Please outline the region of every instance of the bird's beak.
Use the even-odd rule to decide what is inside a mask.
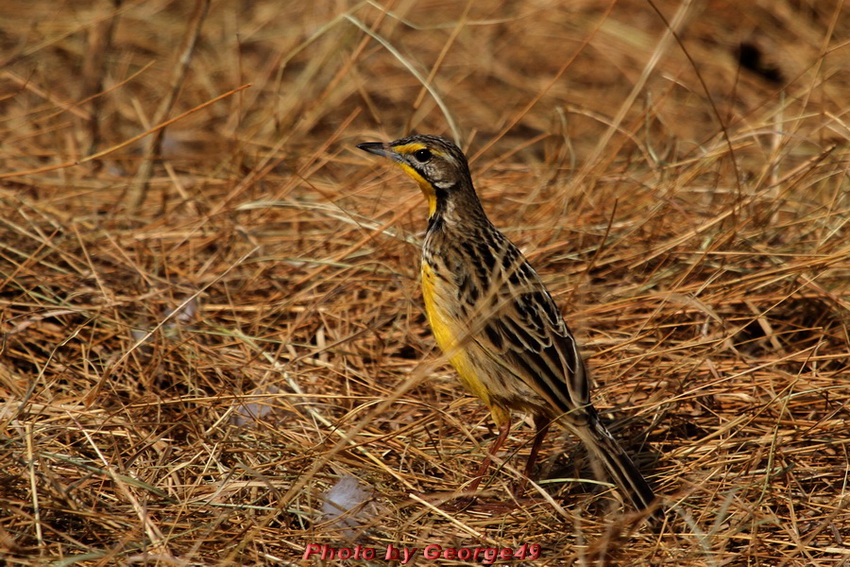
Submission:
[[[380,142],[369,142],[365,143],[357,144],[357,148],[370,153],[391,159],[395,159],[395,153],[390,150],[388,144]]]

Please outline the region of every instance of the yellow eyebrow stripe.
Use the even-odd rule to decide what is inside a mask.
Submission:
[[[433,155],[440,156],[444,156],[446,155],[442,152],[433,148],[430,148],[424,144],[420,143],[410,143],[405,145],[395,146],[391,150],[400,154],[409,154],[422,149],[429,149]]]
[[[426,149],[426,145],[419,143],[411,143],[407,144],[393,147],[392,150],[399,153],[403,154],[412,153],[418,150],[422,149]]]

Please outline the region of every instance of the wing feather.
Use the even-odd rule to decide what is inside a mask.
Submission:
[[[554,413],[573,415],[579,421],[585,422],[583,408],[590,404],[588,380],[583,362],[574,339],[555,304],[534,270],[518,252],[510,255],[516,260],[512,266],[507,261],[498,266],[496,277],[502,284],[489,287],[495,295],[492,312],[484,314],[480,332],[475,334],[474,341],[500,366],[548,402]]]

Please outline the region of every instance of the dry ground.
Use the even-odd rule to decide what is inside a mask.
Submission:
[[[836,0],[716,1],[421,1],[211,2],[135,1],[47,2],[3,0],[0,10],[0,200],[0,507],[0,550],[9,565],[320,565],[301,557],[309,544],[413,547],[540,546],[539,565],[850,565],[848,328],[850,324],[848,131],[850,10]],[[597,383],[593,398],[672,508],[666,524],[652,531],[602,487],[570,479],[594,478],[575,439],[550,435],[543,452],[551,480],[511,509],[510,489],[532,435],[527,422],[517,426],[478,506],[456,513],[427,499],[466,483],[493,435],[486,410],[462,391],[432,345],[417,286],[417,255],[426,213],[418,190],[402,174],[352,148],[356,142],[390,139],[412,131],[455,135],[468,150],[485,208],[536,264],[582,341]],[[348,475],[359,480],[362,501],[343,521],[329,519],[322,495]],[[323,564],[398,565],[378,559]]]

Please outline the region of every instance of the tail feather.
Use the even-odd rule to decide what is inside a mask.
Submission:
[[[576,431],[589,450],[604,463],[605,467],[617,485],[628,497],[637,509],[644,510],[650,507],[655,499],[655,493],[631,459],[595,415],[585,426],[580,428]]]

